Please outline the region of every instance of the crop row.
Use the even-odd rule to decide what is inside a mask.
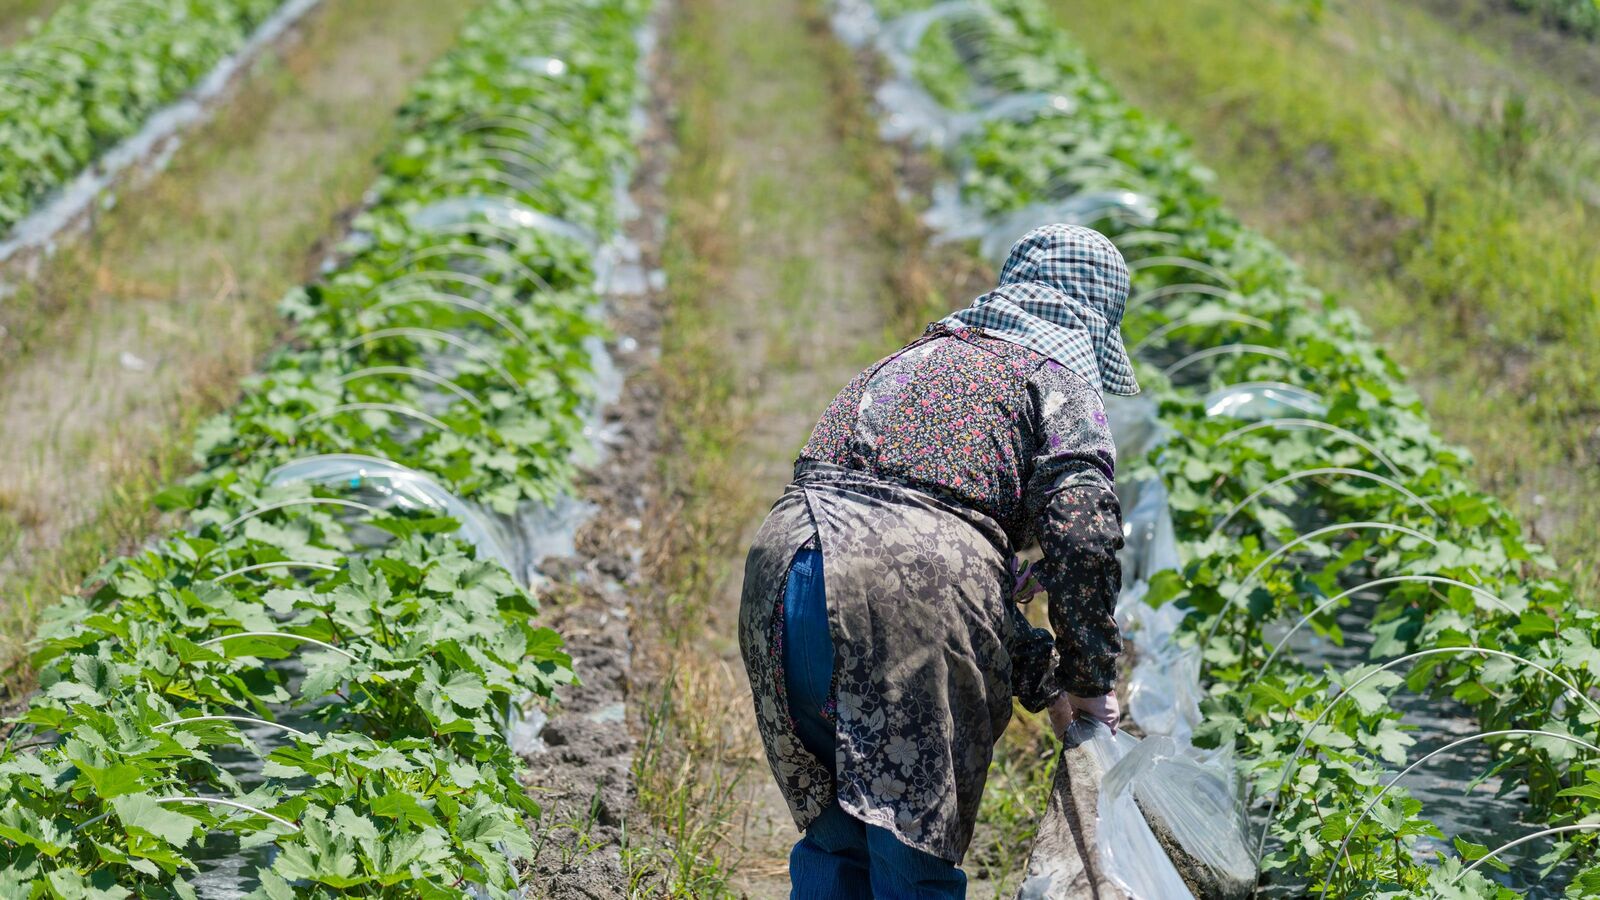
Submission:
[[[232,896],[504,897],[518,891],[518,869],[532,854],[526,818],[539,815],[507,737],[521,705],[574,679],[559,636],[538,624],[538,605],[512,573],[515,516],[561,493],[582,445],[591,360],[581,348],[600,332],[595,284],[617,225],[616,193],[629,168],[642,0],[487,0],[465,24],[459,44],[417,84],[344,262],[282,303],[295,335],[246,386],[237,408],[202,425],[195,453],[201,471],[160,498],[184,526],[139,554],[106,564],[91,596],[69,597],[46,615],[34,648],[40,688],[10,734],[0,764],[0,895],[43,897],[194,896],[215,887]]]
[[[1168,493],[1181,565],[1148,575],[1148,605],[1176,604],[1186,612],[1177,639],[1198,660],[1206,690],[1195,744],[1234,748],[1260,823],[1271,815],[1266,869],[1274,881],[1333,896],[1517,897],[1483,875],[1500,864],[1468,835],[1453,835],[1453,854],[1417,799],[1385,786],[1417,740],[1390,698],[1400,690],[1461,703],[1489,735],[1494,775],[1510,788],[1525,783],[1533,817],[1563,831],[1539,863],[1571,880],[1569,896],[1595,896],[1600,887],[1594,849],[1600,824],[1600,614],[1580,605],[1503,505],[1473,487],[1468,455],[1436,437],[1415,394],[1353,315],[1309,285],[1286,255],[1225,211],[1184,138],[1121,101],[1037,0],[931,4],[892,0],[881,5],[907,17],[888,25],[928,94],[961,113],[934,143],[958,180],[962,219],[1006,223],[1010,238],[1043,221],[1073,220],[1103,228],[1121,247],[1136,275],[1125,330],[1166,439],[1120,474],[1126,484],[1158,479]],[[1363,662],[1344,670],[1301,662],[1279,624],[1309,617],[1301,628],[1338,644],[1354,603],[1373,641]]]
[[[42,198],[71,179],[111,146],[137,132],[151,113],[183,95],[224,58],[243,44],[251,32],[280,6],[283,0],[73,0],[51,16],[39,33],[0,51],[0,234],[25,217]]]

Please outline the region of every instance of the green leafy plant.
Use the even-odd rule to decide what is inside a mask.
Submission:
[[[1460,703],[1486,732],[1517,732],[1487,739],[1496,763],[1480,775],[1527,785],[1532,820],[1569,827],[1539,864],[1576,873],[1568,894],[1581,897],[1596,878],[1596,759],[1583,745],[1600,743],[1600,615],[1577,604],[1566,586],[1550,576],[1552,562],[1500,503],[1472,486],[1468,454],[1439,440],[1401,374],[1354,317],[1307,283],[1287,256],[1224,211],[1183,137],[1123,103],[1035,0],[990,0],[973,5],[985,52],[959,80],[927,65],[916,71],[936,99],[964,90],[974,76],[992,92],[1047,91],[1070,98],[1072,113],[986,123],[949,154],[964,200],[992,220],[1029,206],[1096,192],[1135,192],[1155,212],[1109,209],[1086,218],[1117,241],[1136,273],[1124,331],[1140,352],[1140,377],[1170,437],[1121,477],[1161,480],[1169,494],[1182,565],[1153,576],[1145,602],[1188,610],[1178,639],[1200,655],[1207,692],[1197,744],[1231,746],[1271,840],[1264,867],[1274,880],[1339,897],[1516,896],[1483,875],[1496,861],[1464,874],[1490,850],[1454,834],[1457,857],[1428,866],[1420,842],[1445,838],[1420,801],[1384,783],[1413,757],[1414,734],[1389,698],[1400,690]],[[1369,609],[1369,661],[1348,669],[1307,665],[1279,648],[1279,623],[1297,622],[1336,645],[1345,640],[1336,615],[1351,604],[1349,589],[1373,582],[1383,585]],[[1322,426],[1262,427],[1208,411],[1205,398],[1216,389],[1244,382],[1272,382],[1310,391],[1323,413],[1281,408],[1278,414]],[[1214,357],[1177,369],[1193,350],[1244,343],[1256,351]]]
[[[537,600],[447,512],[406,499],[382,509],[383,484],[277,482],[274,468],[307,456],[346,453],[385,457],[454,494],[485,523],[553,499],[569,486],[589,401],[589,342],[603,335],[594,284],[599,238],[615,228],[614,185],[631,160],[629,112],[638,93],[635,32],[647,5],[639,0],[489,0],[470,18],[458,47],[425,75],[402,113],[404,127],[344,261],[322,280],[284,299],[295,336],[248,386],[237,408],[201,426],[194,453],[203,470],[159,497],[188,526],[138,554],[106,563],[89,594],[67,598],[46,614],[33,648],[40,690],[14,723],[0,760],[0,894],[37,897],[194,896],[190,879],[216,854],[244,853],[261,897],[344,896],[418,897],[511,896],[533,850],[526,821],[539,815],[506,735],[518,710],[575,680],[559,634],[540,624]]]
[[[283,0],[75,0],[52,14],[38,34],[0,52],[0,230],[1,234],[22,218],[46,195],[72,178],[109,147],[138,131],[153,112],[184,94],[225,57],[245,42],[252,30],[279,7]]]

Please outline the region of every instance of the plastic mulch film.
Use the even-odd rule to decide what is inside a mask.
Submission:
[[[1130,757],[1142,743],[1124,731],[1114,734],[1100,722],[1078,718],[1069,727],[1068,741],[1088,748],[1105,775],[1100,787],[1096,836],[1097,848],[1105,874],[1131,897],[1153,900],[1193,900],[1194,896],[1161,845],[1136,800],[1134,781],[1145,775],[1143,757]]]
[[[1125,546],[1122,555],[1125,585],[1118,602],[1117,616],[1134,650],[1134,667],[1128,678],[1128,711],[1134,722],[1147,734],[1166,735],[1186,745],[1200,721],[1199,649],[1179,647],[1175,638],[1186,612],[1173,604],[1153,608],[1144,601],[1152,575],[1179,567],[1180,563],[1166,486],[1158,478],[1121,484],[1117,489],[1124,509]]]

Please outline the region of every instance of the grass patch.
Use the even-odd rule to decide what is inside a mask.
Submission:
[[[1578,589],[1593,599],[1600,577],[1589,538],[1600,526],[1600,342],[1600,214],[1574,183],[1572,163],[1592,158],[1591,133],[1573,125],[1594,100],[1549,78],[1517,79],[1486,88],[1476,108],[1454,101],[1450,79],[1473,74],[1462,65],[1433,65],[1438,24],[1423,15],[1383,17],[1384,4],[1352,3],[1317,18],[1266,0],[1198,0],[1178,6],[1143,0],[1108,7],[1079,0],[1054,0],[1064,26],[1095,21],[1072,31],[1134,103],[1193,134],[1199,152],[1218,172],[1218,188],[1241,217],[1282,244],[1364,316],[1408,368],[1446,436],[1472,448],[1484,485],[1509,500],[1540,539],[1550,544]]]
[[[742,429],[732,418],[734,387],[707,299],[726,289],[729,242],[725,235],[728,195],[719,102],[730,87],[727,57],[712,46],[713,11],[707,4],[688,0],[677,5],[670,30],[671,82],[676,90],[676,156],[668,188],[670,231],[663,262],[669,281],[669,302],[660,369],[665,424],[674,445],[662,458],[662,497],[669,498],[658,533],[669,536],[652,559],[651,577],[661,589],[647,614],[658,629],[657,640],[642,648],[647,675],[645,733],[633,770],[640,808],[653,825],[656,839],[645,856],[629,859],[631,870],[653,870],[673,897],[728,896],[734,843],[731,837],[741,765],[729,759],[728,728],[718,727],[729,712],[701,702],[684,703],[689,687],[726,693],[726,686],[707,684],[715,675],[714,654],[683,652],[704,640],[705,620],[738,532],[724,524],[738,518],[737,483],[722,477]]]

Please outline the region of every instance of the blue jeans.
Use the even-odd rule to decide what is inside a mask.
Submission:
[[[807,830],[794,847],[790,856],[791,900],[937,900],[966,897],[966,876],[955,864],[902,844],[891,831],[856,820],[835,801]],[[821,713],[830,695],[834,656],[826,603],[821,552],[803,549],[796,555],[789,575],[784,603],[784,668],[789,707],[803,745],[826,763],[836,758],[837,742],[835,727]]]

